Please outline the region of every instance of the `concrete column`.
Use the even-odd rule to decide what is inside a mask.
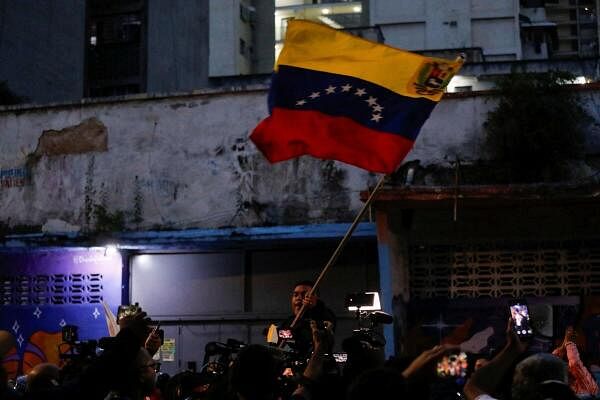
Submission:
[[[394,323],[384,327],[384,334],[387,342],[385,351],[386,357],[403,352],[402,339],[406,330],[406,305],[409,300],[408,238],[412,213],[409,209],[398,214],[392,214],[388,210],[378,209],[376,216],[380,281],[381,300],[383,311],[390,313],[394,316]]]

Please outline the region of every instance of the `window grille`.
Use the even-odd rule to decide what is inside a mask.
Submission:
[[[0,276],[0,301],[2,305],[14,305],[83,304],[100,303],[103,299],[103,286],[101,274],[52,274],[50,275],[16,276]]]
[[[568,296],[600,293],[600,240],[584,241],[541,242],[524,244],[514,244],[494,242],[462,245],[448,245],[416,244],[409,247],[410,292],[413,299],[442,297],[453,298],[547,296]]]

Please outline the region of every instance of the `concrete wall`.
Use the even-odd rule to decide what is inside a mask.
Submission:
[[[370,25],[380,25],[387,44],[410,50],[422,50],[477,47],[482,47],[484,53],[498,60],[509,59],[519,59],[521,55],[518,19],[519,6],[516,0],[506,0],[491,2],[483,0],[430,0],[417,2],[408,0],[371,0],[369,8],[370,18]]]
[[[152,93],[179,92],[188,91],[207,86],[208,76],[208,34],[209,28],[208,3],[203,1],[198,2],[183,0],[150,0],[148,4],[147,83],[147,92]]]
[[[10,225],[42,225],[50,219],[59,219],[73,225],[94,229],[98,210],[109,212],[108,217],[116,217],[123,211],[127,229],[133,229],[279,225],[324,222],[350,221],[360,204],[358,193],[372,180],[366,172],[336,163],[307,158],[270,166],[247,139],[252,128],[267,115],[266,91],[263,86],[259,91],[109,103],[0,113],[0,174],[2,178],[0,222]],[[27,178],[30,162],[31,180]]]
[[[134,100],[0,112],[0,221],[7,225],[42,225],[54,218],[72,225],[94,230],[102,216],[112,229],[191,228],[215,228],[229,226],[268,226],[350,221],[360,207],[359,192],[377,179],[365,171],[336,162],[319,160],[308,157],[269,165],[247,137],[258,122],[267,115],[266,88],[262,86],[255,90],[220,92],[156,99],[141,97]],[[492,98],[481,96],[447,98],[440,103],[424,126],[407,160],[420,160],[422,165],[447,163],[448,159],[472,160],[481,157],[482,126],[488,111],[495,106]],[[587,91],[582,93],[595,119],[599,120],[600,93]],[[590,130],[590,151],[600,151],[600,134]],[[121,215],[126,226],[117,225]]]
[[[27,98],[30,103],[44,103],[77,100],[83,96],[84,67],[85,2],[76,0],[0,0],[0,81],[6,80],[11,90],[19,96]]]

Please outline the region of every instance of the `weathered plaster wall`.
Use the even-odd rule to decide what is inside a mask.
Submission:
[[[487,113],[496,107],[495,97],[491,95],[472,95],[462,96],[446,96],[436,107],[431,116],[425,123],[412,150],[404,161],[420,160],[421,165],[439,164],[445,167],[449,165],[448,161],[454,161],[457,157],[464,161],[473,161],[486,157],[483,153],[484,124],[487,119]],[[586,130],[586,154],[600,154],[600,90],[576,89],[580,99],[580,103],[591,117]]]
[[[349,221],[360,205],[358,192],[374,179],[367,172],[337,163],[305,158],[270,166],[247,139],[249,132],[267,113],[265,89],[259,91],[195,96],[34,109],[0,113],[0,223],[13,227],[17,225],[39,226],[54,218],[85,229],[94,230],[101,225],[104,230],[171,228],[280,225],[305,223]]]
[[[204,92],[199,94],[166,98],[144,98],[80,105],[0,111],[0,224],[11,227],[19,225],[40,226],[51,220],[63,220],[67,229],[107,230],[169,229],[283,225],[350,221],[360,207],[359,192],[375,182],[376,177],[362,170],[336,162],[324,161],[306,157],[270,166],[247,138],[258,121],[267,115],[265,87],[255,90],[224,92]],[[419,159],[422,164],[442,163],[449,158],[474,159],[478,157],[482,126],[487,112],[494,104],[488,96],[444,99],[435,110],[423,129],[409,160]],[[585,92],[593,100],[599,100],[599,95]]]

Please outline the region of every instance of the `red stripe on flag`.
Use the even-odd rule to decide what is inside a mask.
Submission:
[[[392,173],[410,150],[414,142],[400,135],[383,132],[370,129],[346,117],[335,117],[316,111],[275,108],[271,111],[271,116],[262,121],[253,131],[250,138],[271,163],[282,161],[303,155],[310,155],[323,159],[333,159],[354,165],[373,172]]]

